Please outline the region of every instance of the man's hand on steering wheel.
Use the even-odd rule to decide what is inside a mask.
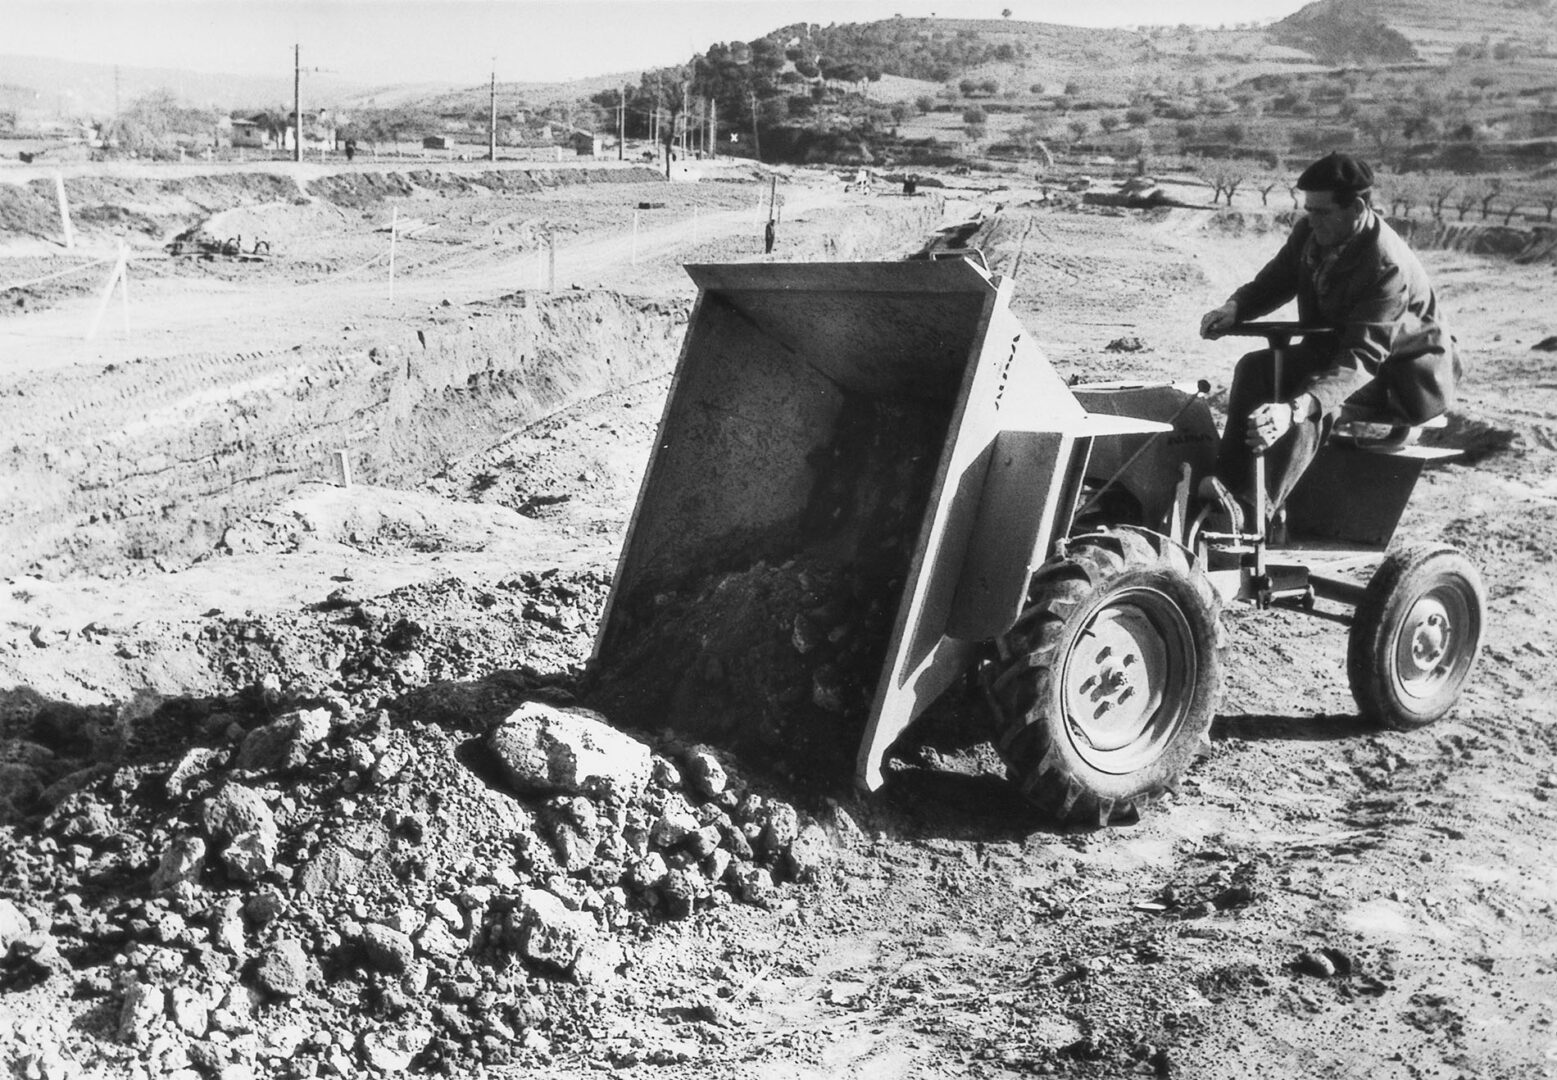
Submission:
[[[1235,303],[1231,299],[1221,306],[1206,313],[1201,318],[1200,333],[1203,338],[1214,339],[1220,336],[1237,323],[1237,308]]]

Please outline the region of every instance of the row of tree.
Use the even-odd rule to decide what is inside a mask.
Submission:
[[[1374,204],[1398,217],[1410,217],[1419,209],[1442,222],[1451,210],[1457,215],[1455,220],[1464,220],[1475,211],[1482,220],[1500,219],[1505,226],[1539,208],[1544,211],[1544,223],[1553,223],[1557,215],[1557,178],[1526,180],[1497,176],[1465,176],[1431,172],[1388,174],[1379,181]],[[1301,206],[1301,193],[1296,187],[1296,175],[1251,170],[1247,161],[1214,159],[1201,162],[1199,176],[1213,191],[1213,205],[1222,200],[1230,207],[1237,190],[1247,187],[1260,193],[1262,206],[1268,206],[1271,193],[1284,190],[1291,198],[1294,209]]]

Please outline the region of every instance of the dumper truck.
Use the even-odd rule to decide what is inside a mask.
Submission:
[[[1376,436],[1331,440],[1275,523],[1229,530],[1196,495],[1214,465],[1217,431],[1204,384],[1065,382],[1009,308],[1014,284],[971,257],[868,263],[688,265],[698,293],[585,678],[604,710],[639,725],[691,728],[785,756],[804,744],[820,762],[852,756],[854,780],[868,792],[882,786],[888,752],[913,721],[953,687],[979,686],[1008,775],[1041,810],[1060,821],[1100,826],[1127,819],[1176,784],[1204,747],[1221,697],[1225,604],[1244,601],[1349,625],[1348,678],[1362,718],[1409,728],[1438,719],[1454,705],[1475,661],[1484,619],[1484,587],[1474,565],[1446,544],[1408,545],[1385,555],[1420,469],[1454,453],[1417,444],[1414,429],[1386,415],[1358,416]],[[1245,329],[1280,349],[1304,328],[1261,323]],[[813,727],[786,726],[803,711],[821,718]]]

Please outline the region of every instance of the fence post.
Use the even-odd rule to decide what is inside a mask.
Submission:
[[[343,488],[348,488],[352,486],[351,464],[348,449],[339,449],[334,452],[338,484]]]

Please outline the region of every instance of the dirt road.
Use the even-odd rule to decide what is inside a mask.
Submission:
[[[754,762],[729,762],[770,798],[794,800],[827,840],[813,871],[755,903],[710,902],[682,921],[651,905],[612,931],[629,958],[615,979],[597,986],[500,965],[436,961],[419,995],[383,975],[352,975],[334,927],[389,920],[402,903],[458,899],[503,866],[516,826],[433,751],[516,686],[565,687],[588,652],[601,575],[609,574],[667,386],[662,365],[511,420],[498,435],[393,491],[314,485],[245,526],[248,545],[173,573],[49,581],[17,575],[4,582],[0,733],[14,763],[47,717],[135,716],[133,690],[153,686],[165,696],[156,724],[188,723],[187,743],[148,743],[132,778],[97,779],[61,813],[16,811],[9,820],[0,895],[30,910],[69,961],[32,983],[8,965],[0,1052],[17,1064],[69,1058],[122,1076],[242,1065],[278,1077],[388,1068],[379,1038],[437,1031],[418,1064],[495,1075],[717,1077],[926,1076],[1532,1078],[1557,1077],[1557,682],[1551,674],[1557,594],[1557,383],[1550,354],[1530,348],[1550,334],[1554,269],[1435,250],[1425,256],[1472,366],[1443,442],[1465,455],[1424,477],[1401,537],[1452,541],[1478,562],[1489,584],[1489,628],[1479,670],[1452,717],[1418,733],[1375,730],[1359,721],[1346,686],[1344,630],[1283,612],[1230,611],[1229,683],[1208,756],[1175,795],[1131,827],[1071,835],[1037,821],[1006,785],[974,703],[957,703],[900,751],[878,796],[804,797]],[[445,821],[443,871],[363,888],[331,907],[283,881],[284,915],[248,925],[248,944],[225,969],[199,940],[222,920],[198,905],[171,930],[145,883],[184,804],[143,800],[135,784],[162,785],[188,744],[223,746],[222,724],[255,725],[248,703],[279,690],[284,701],[331,693],[368,740],[414,737],[447,804],[429,817],[424,785],[343,794],[319,773],[255,780],[311,844],[378,813]],[[1280,227],[1249,206],[1238,213],[1061,211],[1001,190],[979,239],[994,269],[1017,274],[1016,308],[1062,375],[1205,378],[1224,388],[1239,347],[1198,342],[1194,324],[1277,245]],[[462,325],[536,261],[535,246],[506,251],[500,241],[410,270],[391,309],[374,282],[295,286],[279,325],[273,298],[214,282],[223,309],[188,310],[174,281],[143,298],[162,330],[134,346],[146,365],[206,347],[207,333],[262,336],[261,354],[335,338],[344,324],[380,329],[451,299]],[[721,208],[680,200],[681,186],[659,189],[677,219],[639,232],[636,267],[620,207],[606,235],[580,236],[558,281],[683,299],[688,213],[699,205],[697,259],[756,258],[752,183]],[[171,1004],[133,1039],[127,984],[195,985],[207,997],[244,981],[269,941],[292,934],[326,964],[306,994],[262,1004],[242,1030],[201,1024]],[[822,257],[884,207],[796,177],[781,257]],[[25,341],[38,370],[103,361],[65,336],[81,308],[0,322],[5,349]],[[202,964],[200,978],[156,975],[155,951],[172,946]],[[117,848],[74,826],[97,806],[130,842]],[[211,908],[258,892],[216,874],[199,894]],[[898,233],[875,252],[895,257],[924,239]],[[190,407],[172,393],[151,414]]]

